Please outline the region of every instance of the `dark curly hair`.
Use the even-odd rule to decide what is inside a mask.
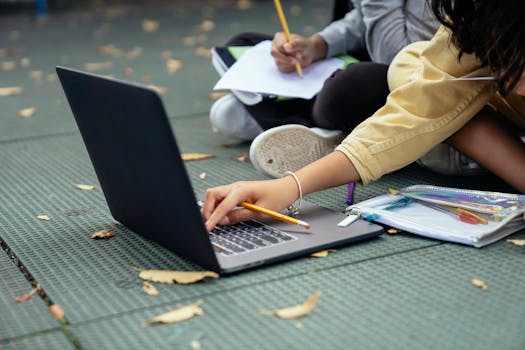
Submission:
[[[494,74],[497,81],[499,92],[504,95],[513,89],[520,78],[525,68],[525,0],[431,0],[432,9],[440,22],[451,30],[452,34],[451,41],[460,51],[458,59],[461,59],[462,54],[474,54],[483,66],[488,66]]]

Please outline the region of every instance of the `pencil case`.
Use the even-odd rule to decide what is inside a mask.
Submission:
[[[349,206],[346,211],[348,215],[338,226],[346,226],[358,219],[373,221],[414,234],[430,238],[480,247],[487,245],[525,228],[524,214],[525,210],[525,195],[434,186],[428,185],[414,185],[402,189],[393,194],[386,194]],[[473,223],[469,218],[477,218]]]

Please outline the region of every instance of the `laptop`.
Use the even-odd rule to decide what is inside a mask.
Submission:
[[[360,220],[344,228],[336,226],[345,215],[304,201],[299,219],[309,222],[311,226],[310,230],[270,218],[259,221],[250,221],[236,225],[219,227],[209,234],[206,230],[198,201],[201,197],[194,193],[173,132],[160,97],[153,89],[140,85],[63,67],[56,67],[57,73],[79,129],[113,218],[141,236],[159,243],[176,254],[210,270],[223,274],[236,272],[301,256],[321,250],[377,236],[384,231],[379,225]]]

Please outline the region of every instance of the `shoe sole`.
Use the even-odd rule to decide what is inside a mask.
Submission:
[[[258,171],[275,178],[282,177],[288,171],[295,171],[319,159],[333,151],[335,147],[345,137],[342,133],[332,136],[323,136],[302,125],[286,125],[274,128],[266,131],[254,139],[250,148],[250,159],[253,165]]]

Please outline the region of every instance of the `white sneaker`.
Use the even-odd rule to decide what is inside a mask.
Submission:
[[[227,95],[218,99],[212,106],[210,112],[210,121],[214,131],[230,138],[245,141],[251,141],[258,135],[264,131],[246,109],[244,105],[233,95]]]
[[[296,124],[289,124],[270,129],[257,136],[252,142],[249,153],[251,161],[255,168],[261,172],[275,178],[282,177],[288,171],[295,171],[320,158],[333,151],[335,148],[346,135],[341,131],[316,128],[309,128],[305,126]]]

